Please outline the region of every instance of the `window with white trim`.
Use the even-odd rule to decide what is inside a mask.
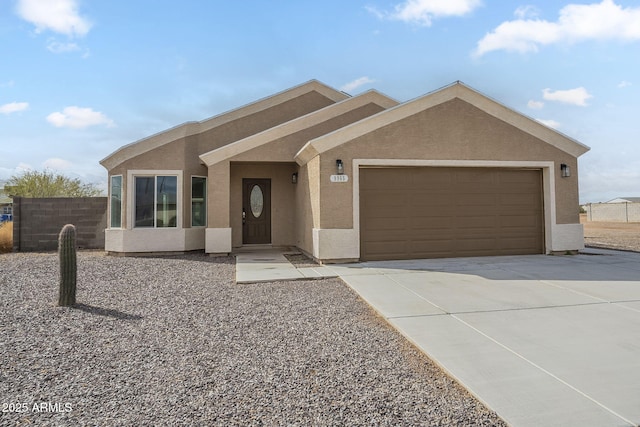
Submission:
[[[191,176],[191,223],[192,227],[206,226],[207,217],[206,200],[207,187],[206,183],[207,179],[204,177]]]
[[[174,175],[159,175],[155,176],[135,176],[134,215],[134,227],[139,228],[173,228],[177,227],[178,215],[177,195],[178,181],[178,177]]]
[[[118,176],[112,176],[110,182],[110,228],[122,228],[122,176],[120,175]]]

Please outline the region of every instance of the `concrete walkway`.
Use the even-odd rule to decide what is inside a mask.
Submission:
[[[275,249],[262,247],[244,248],[236,252],[236,283],[248,283],[269,282],[285,280],[317,279],[321,278],[337,277],[336,273],[324,266],[297,268],[287,260],[284,254],[290,252],[279,249]]]
[[[640,254],[589,249],[588,254],[573,256],[525,256],[373,262],[323,267],[340,277],[391,324],[474,394],[513,426],[636,426],[640,424]],[[269,266],[256,254],[254,275],[260,276],[260,264]]]

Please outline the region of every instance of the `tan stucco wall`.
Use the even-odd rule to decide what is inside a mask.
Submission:
[[[319,213],[320,209],[319,200],[319,158],[315,158],[305,165],[301,166],[298,171],[298,183],[295,189],[295,203],[296,209],[295,230],[296,246],[309,254],[313,254],[313,236],[312,232],[313,228],[319,228]]]
[[[271,224],[272,246],[288,246],[296,244],[295,231],[295,217],[296,211],[295,194],[296,184],[292,184],[292,175],[298,168],[295,163],[289,162],[287,163],[231,163],[231,175],[230,186],[225,187],[231,190],[229,217],[232,230],[232,243],[234,247],[242,246],[242,178],[271,179]]]
[[[385,109],[377,104],[369,103],[346,113],[322,122],[316,125],[311,125],[305,129],[279,138],[258,147],[254,148],[230,158],[231,161],[259,161],[292,162],[296,154],[308,141],[338,129],[375,114]]]
[[[462,100],[454,99],[364,135],[320,154],[320,229],[353,228],[353,180],[346,183],[329,183],[329,176],[336,173],[336,159],[343,159],[346,174],[352,175],[352,159],[414,159],[445,160],[554,161],[556,165],[556,219],[558,224],[579,223],[578,203],[577,166],[576,158],[486,113]],[[567,163],[572,168],[572,177],[563,179],[559,178],[560,163]]]
[[[188,155],[193,143],[193,137],[187,137],[168,144],[146,154],[126,161],[114,168],[109,172],[109,176],[118,175],[123,175],[123,194],[126,198],[128,188],[127,175],[127,171],[132,170],[148,170],[150,174],[154,174],[157,170],[183,170],[183,184],[182,189],[183,203],[182,226],[186,228],[191,227],[191,206],[190,202],[191,190],[191,176],[207,176],[208,172],[206,166],[202,165],[197,156]],[[123,228],[127,228],[128,224],[127,220],[130,215],[130,203],[125,203],[123,215]]]
[[[183,137],[126,160],[109,170],[109,176],[123,175],[123,195],[127,195],[128,184],[126,179],[128,170],[149,170],[151,174],[155,170],[183,170],[183,202],[182,227],[189,228],[191,223],[191,176],[209,176],[208,183],[209,192],[215,186],[220,185],[222,179],[228,182],[229,178],[224,179],[219,168],[211,172],[200,162],[199,155],[229,143],[288,121],[332,104],[336,102],[319,93],[312,91],[264,110],[228,122],[202,133]],[[225,222],[225,215],[210,214],[221,206],[215,200],[221,195],[215,189],[209,196],[208,208],[210,213],[208,227],[217,227],[221,222]],[[132,201],[124,200],[123,228],[127,228]],[[228,201],[226,211],[228,216]],[[228,224],[220,227],[228,227]]]
[[[242,178],[272,178],[272,244],[277,246],[282,245],[296,245],[311,253],[312,247],[311,231],[314,224],[314,213],[311,208],[309,180],[306,174],[311,170],[317,177],[319,162],[313,162],[310,169],[305,167],[301,174],[292,159],[305,143],[312,139],[384,110],[378,104],[368,104],[301,131],[290,134],[264,145],[232,157],[224,163],[231,164],[231,179],[230,196],[226,195],[222,187],[211,190],[216,192],[216,196],[210,197],[210,227],[222,228],[230,226],[232,230],[232,243],[234,247],[242,245],[241,213],[242,209]],[[315,178],[311,184],[315,189],[316,202],[315,217],[319,218],[318,192],[319,184]],[[295,172],[299,172],[299,183],[295,185],[291,184],[291,175]],[[224,201],[219,200],[229,196],[228,217],[223,212],[226,208]],[[217,178],[213,178],[210,171],[210,182],[219,182]],[[211,170],[221,169],[217,164],[212,166]],[[229,218],[229,225],[225,224],[223,218]],[[271,163],[257,163],[268,159]]]
[[[291,100],[282,103],[273,108],[261,111],[221,125],[197,135],[197,152],[195,158],[202,154],[252,135],[325,107],[335,102],[316,92],[309,92]]]
[[[208,228],[229,228],[229,222],[230,200],[229,194],[230,174],[230,163],[228,162],[221,162],[213,166],[208,168],[208,193],[207,208],[208,220],[207,224]]]

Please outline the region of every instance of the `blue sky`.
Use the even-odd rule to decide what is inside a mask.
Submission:
[[[42,170],[46,168],[104,186],[107,172],[97,162],[121,146],[187,121],[204,119],[314,78],[355,95],[372,87],[403,102],[459,80],[504,104],[592,147],[579,161],[581,203],[603,201],[620,196],[640,196],[640,2],[616,0],[584,1],[396,0],[253,1],[137,0],[4,0],[0,6],[0,180],[27,169]]]

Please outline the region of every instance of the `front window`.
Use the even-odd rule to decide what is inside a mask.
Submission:
[[[122,176],[111,176],[110,203],[110,228],[121,228],[122,226]]]
[[[139,176],[135,178],[135,227],[156,227],[160,228],[173,227],[177,227],[177,176]]]
[[[202,177],[192,177],[191,180],[192,202],[191,206],[192,224],[193,227],[202,226],[206,226],[206,178]]]

